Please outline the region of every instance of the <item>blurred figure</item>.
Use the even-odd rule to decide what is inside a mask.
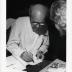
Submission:
[[[66,1],[62,0],[57,0],[59,1],[54,1],[56,2],[52,3],[50,13],[50,19],[54,21],[55,22],[55,26],[58,30],[60,33],[61,34],[63,35],[65,31],[66,33]]]
[[[50,44],[48,51],[48,54],[47,55],[49,59],[53,60],[58,58],[62,60],[66,61],[66,1],[62,0],[58,0],[58,1],[53,2],[51,6],[50,13],[50,18],[52,21],[52,26],[49,32]]]
[[[47,27],[45,20],[47,15],[47,8],[44,6],[40,4],[35,4],[37,5],[32,5],[29,10],[29,12],[30,16],[24,17],[19,17],[14,23],[12,27],[11,33],[9,39],[7,43],[7,49],[11,52],[14,57],[15,57],[23,63],[26,64],[24,63],[29,63],[36,64],[43,61],[44,55],[48,50],[49,42],[49,37]]]

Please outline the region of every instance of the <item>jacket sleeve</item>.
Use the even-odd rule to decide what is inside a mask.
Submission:
[[[48,30],[47,32],[43,39],[43,43],[40,48],[39,50],[43,52],[44,53],[46,53],[48,51],[49,43],[49,37]]]
[[[21,28],[22,30],[21,25],[21,20],[19,19],[17,19],[13,27],[12,28],[11,33],[9,39],[7,43],[7,48],[12,54],[12,55],[16,57],[16,56],[19,57],[23,51],[21,47],[20,46],[20,40]]]

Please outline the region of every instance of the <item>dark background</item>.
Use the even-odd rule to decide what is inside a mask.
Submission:
[[[7,12],[7,18],[15,18],[23,16],[27,16],[28,14],[28,10],[30,6],[31,5],[37,3],[41,3],[47,6],[48,7],[50,7],[51,3],[55,0],[7,0],[6,5],[7,3],[7,8],[6,6],[7,10],[6,8]]]

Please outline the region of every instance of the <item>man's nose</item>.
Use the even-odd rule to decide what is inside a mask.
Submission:
[[[35,26],[38,28],[41,26],[38,24]]]

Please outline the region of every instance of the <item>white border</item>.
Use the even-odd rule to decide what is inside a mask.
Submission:
[[[5,71],[6,72],[4,68],[5,68],[5,62],[6,58],[5,60],[6,55],[5,57],[6,51],[6,0],[0,0],[0,72],[4,72]],[[67,0],[67,69],[66,67],[67,71],[65,72],[72,72],[72,21],[71,18],[72,20],[71,14],[72,16],[72,0]]]
[[[72,72],[72,16],[71,18],[72,14],[72,0],[67,0],[67,54],[66,52],[67,56],[67,69],[66,67],[67,71],[65,72]]]
[[[5,57],[6,53],[6,50],[5,52],[6,46],[6,0],[0,0],[0,72],[5,72],[3,71],[7,72],[5,70],[6,60],[5,62],[6,58],[5,60],[6,55]]]

